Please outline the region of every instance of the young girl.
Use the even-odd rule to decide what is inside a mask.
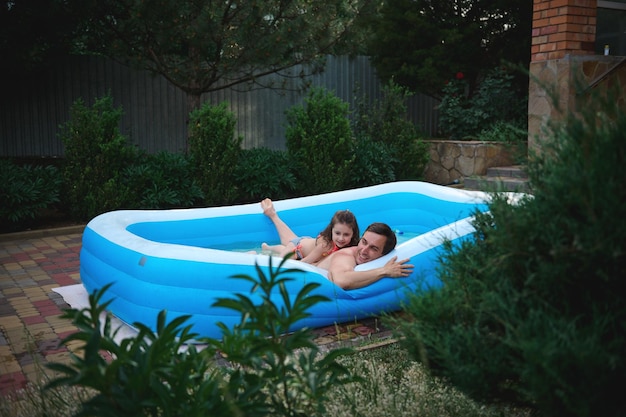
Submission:
[[[280,219],[270,199],[264,199],[261,204],[264,214],[271,219],[279,234],[281,244],[273,245],[262,244],[262,249],[270,251],[282,257],[292,252],[295,259],[312,264],[317,263],[330,254],[342,248],[357,245],[360,238],[359,230],[355,216],[348,210],[341,210],[336,212],[328,225],[316,238],[305,236],[299,237]]]

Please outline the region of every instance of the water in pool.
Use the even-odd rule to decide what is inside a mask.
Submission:
[[[213,249],[225,250],[230,251],[247,253],[248,252],[254,252],[268,255],[272,254],[268,251],[263,251],[261,247],[259,242],[234,242],[236,243],[226,244],[221,245],[218,247],[213,247]],[[419,236],[420,233],[414,232],[404,232],[396,229],[397,245],[401,244],[415,237]],[[270,244],[276,244],[279,242],[267,242]]]

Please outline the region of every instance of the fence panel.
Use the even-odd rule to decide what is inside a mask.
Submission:
[[[70,108],[76,100],[81,99],[90,107],[95,99],[110,93],[116,106],[121,106],[124,112],[120,128],[133,144],[151,153],[162,151],[178,152],[186,148],[187,96],[167,82],[163,77],[132,69],[111,60],[100,57],[72,57],[61,62],[34,80],[25,84],[6,83],[0,95],[0,157],[63,156],[63,145],[59,137],[59,126],[68,121]],[[301,103],[306,93],[298,90],[300,80],[294,79],[287,83],[289,90],[259,89],[242,93],[236,88],[204,94],[201,100],[215,103],[227,101],[237,120],[237,134],[244,137],[244,148],[265,147],[273,149],[285,149],[285,110]],[[380,97],[381,86],[367,57],[328,56],[325,72],[310,76],[311,85],[327,88],[354,108],[355,102],[354,96],[357,85],[361,92],[372,99]],[[436,131],[437,122],[436,99],[423,95],[415,95],[408,102],[409,118],[431,137]],[[297,74],[300,68],[293,68],[292,73]],[[277,78],[276,83],[284,81]]]

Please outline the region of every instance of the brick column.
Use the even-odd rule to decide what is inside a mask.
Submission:
[[[533,15],[531,61],[538,61],[563,58],[567,55],[588,55],[594,53],[594,47],[596,28],[597,0],[534,0]]]
[[[562,115],[574,110],[575,104],[575,78],[579,76],[581,64],[584,60],[593,59],[596,28],[597,0],[534,0],[530,73],[528,121],[529,137],[528,142],[529,150],[540,153],[542,130],[548,120],[560,119]],[[547,89],[558,97],[558,103],[554,103]]]

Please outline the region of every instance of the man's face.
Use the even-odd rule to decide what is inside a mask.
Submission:
[[[361,264],[381,257],[386,241],[386,237],[369,231],[366,231],[360,240],[357,247],[356,264]]]

